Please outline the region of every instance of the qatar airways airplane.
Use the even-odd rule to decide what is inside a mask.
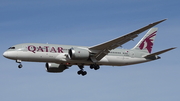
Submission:
[[[47,72],[55,73],[60,72],[62,72],[67,69],[71,66],[73,65],[77,65],[80,69],[77,73],[83,76],[87,74],[88,73],[84,70],[84,66],[88,65],[92,69],[96,70],[100,68],[100,65],[118,66],[122,66],[135,64],[147,62],[161,58],[158,55],[176,48],[171,48],[160,51],[159,52],[151,53],[155,37],[157,33],[157,28],[151,28],[154,26],[166,20],[167,19],[165,19],[153,23],[146,26],[137,30],[122,36],[106,42],[94,46],[86,47],[88,46],[83,46],[61,45],[50,44],[30,43],[26,43],[15,45],[11,47],[6,51],[3,54],[3,56],[9,59],[15,60],[19,64],[18,68],[22,68],[22,66],[21,61],[38,62],[43,62],[47,63],[45,64]],[[134,39],[136,37],[141,33],[147,30],[148,29],[150,29],[140,41],[131,49],[116,49],[114,48],[120,47],[125,43],[129,41]]]

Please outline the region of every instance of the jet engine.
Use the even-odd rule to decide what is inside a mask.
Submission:
[[[46,68],[47,73],[48,72],[55,73],[62,72],[66,69],[68,68],[66,67],[68,66],[59,64],[53,63],[47,63],[45,64]]]
[[[72,48],[68,50],[70,51],[68,52],[71,59],[76,60],[87,60],[90,56],[90,55],[89,51],[85,49],[76,48]]]

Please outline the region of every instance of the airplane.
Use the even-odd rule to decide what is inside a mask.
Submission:
[[[176,48],[176,47],[171,48],[160,51],[159,52],[151,53],[158,28],[151,28],[158,24],[166,20],[167,19],[164,19],[150,24],[146,26],[132,32],[114,39],[97,45],[88,47],[86,46],[80,46],[64,45],[50,44],[30,43],[26,43],[15,45],[11,47],[6,51],[3,54],[4,57],[10,59],[14,60],[18,63],[19,63],[18,67],[22,69],[22,65],[21,63],[22,61],[33,62],[43,62],[45,63],[46,71],[52,73],[58,73],[62,72],[70,67],[74,65],[76,65],[81,69],[76,73],[83,76],[87,74],[88,73],[84,70],[84,66],[90,66],[91,69],[97,70],[99,69],[101,65],[116,66],[121,66],[137,64],[151,61],[156,60],[161,58],[157,55],[159,55],[166,52]],[[120,47],[127,42],[133,40],[141,33],[147,30],[150,29],[140,41],[131,49],[127,49],[117,48]]]

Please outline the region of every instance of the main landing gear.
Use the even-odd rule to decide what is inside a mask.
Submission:
[[[86,70],[85,72],[83,68],[85,67],[83,65],[79,65],[77,66],[81,69],[76,73],[79,75],[85,76],[87,74]]]
[[[83,67],[84,69],[84,65],[79,65],[77,66],[81,69],[77,72],[78,75],[82,75],[83,76],[87,75],[87,73],[88,72],[84,71]],[[96,70],[100,69],[100,66],[96,64],[92,64],[91,63],[90,68]]]
[[[92,69],[96,70],[100,69],[100,66],[96,64],[91,64],[90,67],[90,69]]]
[[[19,63],[18,68],[22,68],[24,66],[21,64],[21,60],[16,60],[17,63]]]

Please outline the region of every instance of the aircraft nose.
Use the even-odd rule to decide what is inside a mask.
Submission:
[[[5,51],[3,54],[4,57],[9,59],[13,59],[17,58],[17,54],[18,56],[17,52],[13,51]]]
[[[3,54],[4,57],[8,58],[8,52],[6,50]]]
[[[3,54],[4,57],[10,59],[17,59],[18,55],[18,52],[16,51],[5,51]]]

